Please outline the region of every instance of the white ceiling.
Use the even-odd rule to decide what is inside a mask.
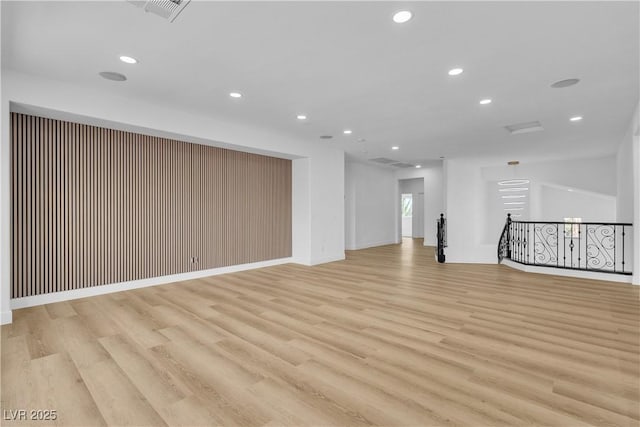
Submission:
[[[639,97],[639,2],[204,2],[193,0],[173,24],[123,1],[101,2],[2,2],[2,66],[24,72],[106,88],[115,92],[181,108],[263,126],[320,144],[333,144],[360,158],[388,157],[414,163],[445,157],[500,155],[517,159],[543,157],[584,157],[615,153]],[[503,125],[539,120],[545,128],[544,132],[509,136]],[[403,7],[414,12],[414,18],[404,25],[394,24],[392,14]],[[129,76],[122,84],[99,78],[99,71],[117,71]],[[575,77],[582,79],[579,85],[563,89],[549,88],[554,81]],[[120,54],[136,57],[140,64],[126,65],[117,59]],[[447,76],[448,69],[460,66],[466,71],[458,77]],[[230,99],[227,93],[238,90],[245,95],[241,100]],[[310,116],[304,124],[295,119],[299,112]],[[482,107],[477,102],[488,96],[494,103]],[[574,114],[585,117],[581,123],[568,122]],[[323,134],[335,135],[331,141],[318,139]],[[345,128],[354,130],[351,136],[341,134]]]

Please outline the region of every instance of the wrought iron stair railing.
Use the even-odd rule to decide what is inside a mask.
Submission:
[[[498,243],[497,254],[499,264],[504,258],[511,259],[510,246],[510,238],[511,218],[509,213],[507,219],[504,226]]]
[[[581,222],[512,221],[509,214],[498,244],[498,262],[507,259],[525,265],[540,266],[575,270],[579,270],[632,275],[632,260],[631,253],[633,245],[632,238],[633,225],[629,223]]]
[[[446,240],[446,219],[444,218],[444,214],[441,213],[440,217],[437,221],[437,260],[440,264],[445,262],[445,256],[444,249],[447,245]]]

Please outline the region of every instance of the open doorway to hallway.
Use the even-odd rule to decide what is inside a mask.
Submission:
[[[400,200],[401,236],[411,238],[424,238],[424,178],[399,180],[399,188],[401,196]]]
[[[406,194],[401,194],[401,215],[402,221],[401,225],[402,233],[402,237],[412,237],[412,218],[413,208],[412,204],[413,200],[413,195],[410,193]]]

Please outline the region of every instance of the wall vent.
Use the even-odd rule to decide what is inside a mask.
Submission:
[[[520,134],[533,132],[540,131],[544,130],[544,129],[539,121],[533,121],[529,122],[521,123],[505,126],[505,129],[511,133],[512,135],[516,134]]]
[[[382,157],[378,158],[369,159],[370,161],[382,164],[387,164],[398,163],[394,160]]]
[[[173,22],[190,1],[191,0],[127,0],[132,4],[143,9],[146,12],[150,12],[170,21],[168,22]]]

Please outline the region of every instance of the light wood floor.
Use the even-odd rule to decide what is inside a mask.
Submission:
[[[433,261],[433,250],[420,246],[421,242],[408,240],[404,244],[351,252],[345,261],[314,267],[286,265],[14,311],[14,324],[2,327],[2,411],[22,409],[56,409],[59,425],[90,426],[94,425],[361,426],[494,425],[639,426],[639,288],[628,285],[521,273],[505,266],[438,264]],[[25,422],[3,421],[3,425],[29,425]]]

